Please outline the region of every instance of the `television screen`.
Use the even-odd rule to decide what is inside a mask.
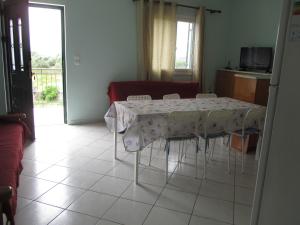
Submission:
[[[271,72],[272,63],[273,59],[273,49],[269,47],[254,47],[250,48],[245,47],[241,48],[240,64],[240,68],[243,70],[258,71]]]

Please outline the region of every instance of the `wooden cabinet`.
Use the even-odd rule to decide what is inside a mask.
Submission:
[[[270,79],[270,74],[253,73],[249,72],[229,70],[218,70],[216,78],[215,93],[220,97],[228,97],[252,103],[261,105],[266,106],[268,101],[268,94]],[[247,150],[251,149],[255,149],[257,142],[257,136],[253,135],[246,141],[245,146],[247,146]],[[232,147],[236,149],[241,150],[241,140],[237,137],[233,137],[232,143]]]
[[[244,101],[261,105],[266,106],[268,99],[268,89],[270,81],[270,74],[253,73],[240,71],[228,70],[218,70],[216,78],[215,93],[220,97],[229,97],[237,99]]]

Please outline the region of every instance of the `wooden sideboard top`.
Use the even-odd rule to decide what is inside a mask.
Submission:
[[[273,74],[267,73],[250,72],[248,71],[233,70],[223,69],[219,69],[219,71],[229,72],[234,74],[234,76],[243,77],[251,79],[271,79],[271,75]]]

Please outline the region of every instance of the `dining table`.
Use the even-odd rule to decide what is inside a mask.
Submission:
[[[118,138],[118,134],[122,133],[123,143],[126,151],[131,152],[135,152],[135,182],[138,183],[138,167],[139,153],[147,146],[155,141],[165,137],[168,131],[168,116],[173,112],[188,112],[195,111],[208,112],[216,110],[232,110],[237,114],[244,112],[251,109],[261,109],[266,107],[227,97],[219,97],[217,98],[204,98],[156,100],[121,101],[115,101],[109,108],[104,118],[107,126],[110,131],[114,133],[114,158],[118,160],[117,152]],[[261,120],[265,118],[253,118],[253,124],[256,124],[258,120]],[[243,120],[243,116],[237,116],[237,119]],[[216,121],[220,123],[225,121]]]

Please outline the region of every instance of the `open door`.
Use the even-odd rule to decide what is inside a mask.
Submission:
[[[3,42],[6,73],[8,112],[21,112],[26,113],[26,122],[32,132],[33,140],[35,136],[34,127],[32,85],[31,56],[30,50],[29,23],[28,10],[29,4],[28,0],[6,0],[5,2],[1,1]]]

